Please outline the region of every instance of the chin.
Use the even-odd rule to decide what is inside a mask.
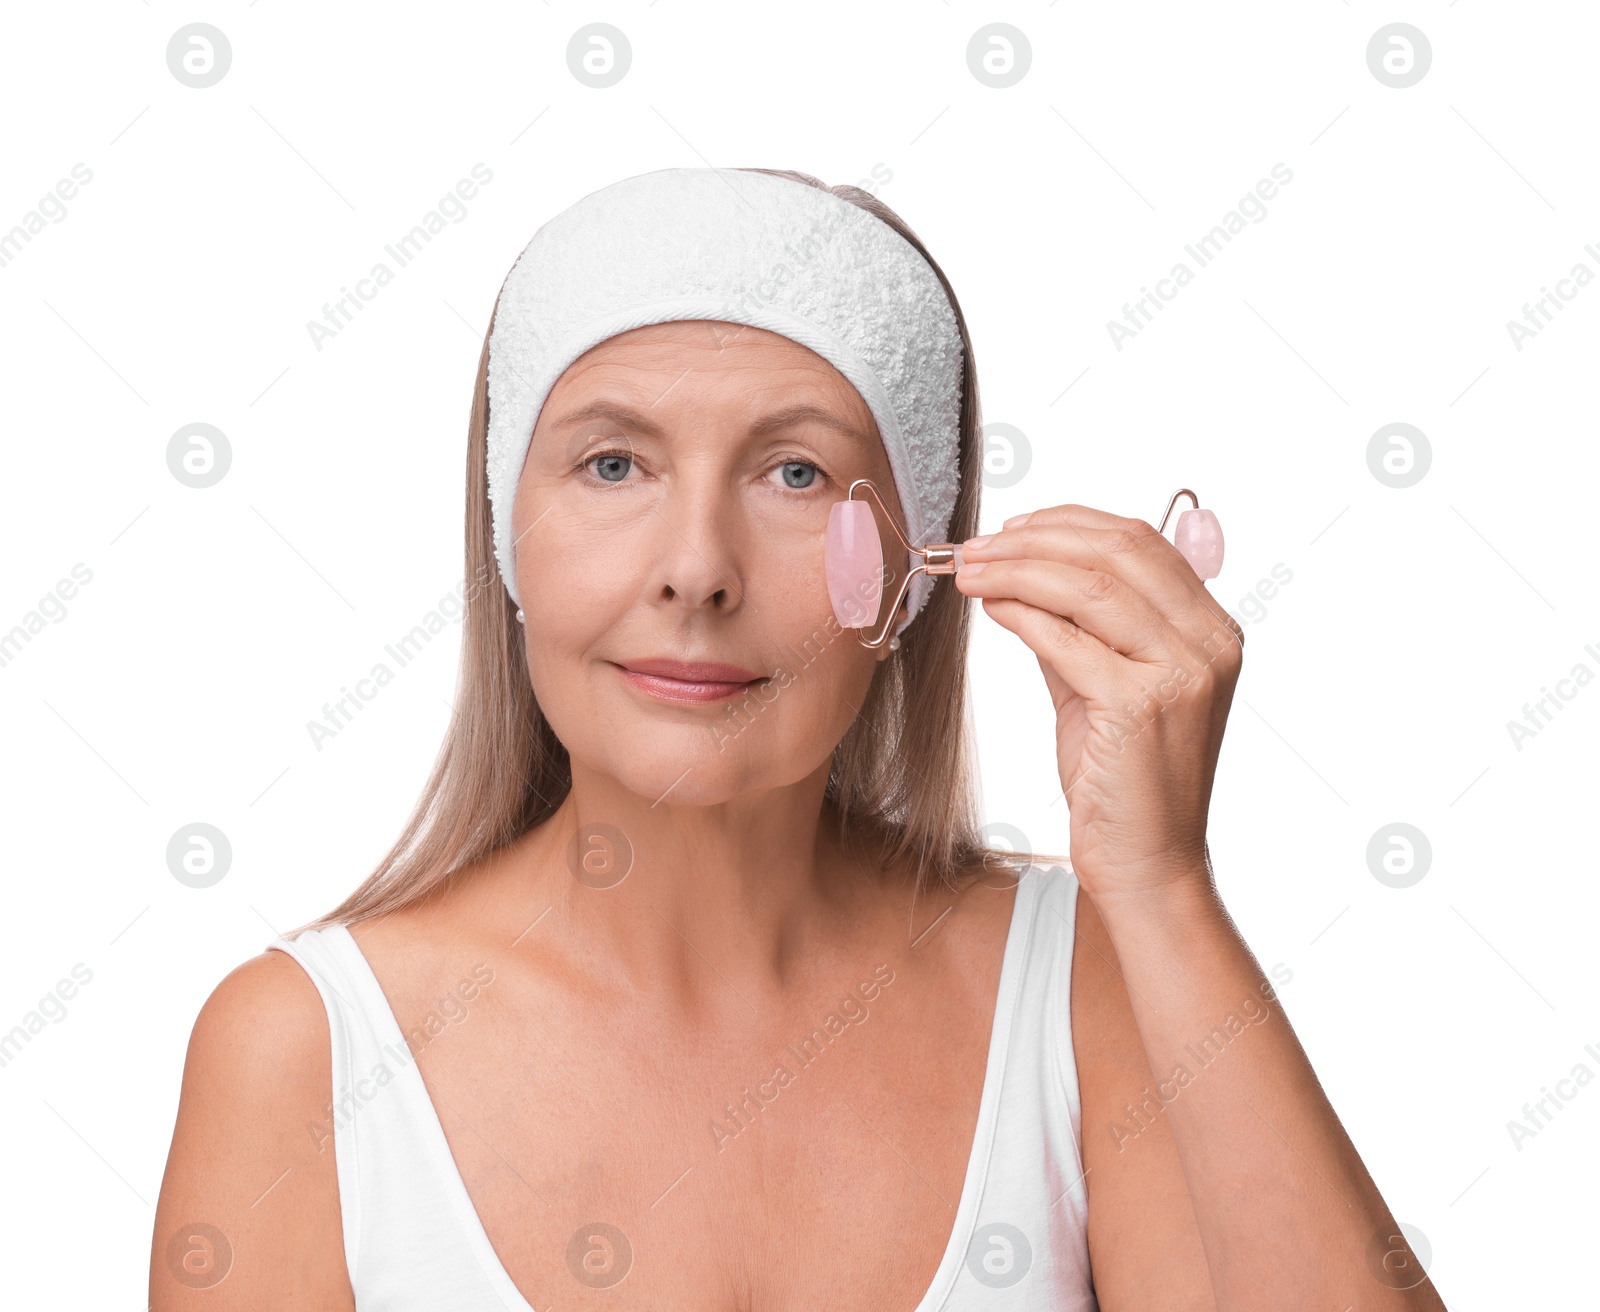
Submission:
[[[789,744],[752,726],[738,735],[714,734],[707,726],[664,728],[651,726],[632,734],[618,732],[604,735],[602,750],[592,755],[583,753],[580,742],[578,755],[617,780],[624,788],[652,804],[660,801],[683,805],[715,806],[746,794],[789,785],[806,777],[829,758],[827,749]],[[822,752],[813,762],[813,750]]]
[[[755,781],[747,764],[729,760],[712,745],[693,752],[647,749],[626,753],[622,759],[594,761],[596,766],[617,780],[624,789],[653,805],[658,802],[680,805],[712,806],[727,802],[750,789]]]

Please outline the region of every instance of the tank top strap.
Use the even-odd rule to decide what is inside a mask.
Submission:
[[[1041,1028],[1050,1064],[1060,1079],[1062,1096],[1073,1111],[1075,1137],[1079,1130],[1080,1097],[1071,1018],[1072,966],[1075,945],[1079,883],[1074,872],[1064,865],[1034,865],[1033,874],[1039,883],[1036,901],[1036,923],[1030,964],[1041,985],[1028,993],[1039,1001]]]
[[[266,946],[294,958],[311,979],[323,1002],[329,1026],[332,1076],[329,1100],[317,1124],[309,1128],[321,1151],[334,1150],[346,1261],[352,1284],[360,1271],[361,1239],[363,1217],[357,1140],[353,1134],[339,1134],[338,1108],[351,1094],[355,1069],[376,1040],[358,1005],[359,994],[345,961],[321,930],[304,931],[292,940],[279,937]]]
[[[1012,1029],[1006,1057],[998,1125],[987,1184],[967,1256],[967,1273],[949,1307],[1006,1309],[1045,1306],[1065,1312],[1084,1312],[1095,1307],[1087,1241],[1087,1194],[1081,1148],[1081,1108],[1071,1024],[1071,979],[1078,880],[1066,865],[1032,863],[1024,872],[1018,890],[1027,942],[1010,1018]]]
[[[332,1095],[322,1124],[314,1129],[322,1146],[334,1150],[347,1264],[358,1307],[380,1309],[450,1307],[472,1312],[531,1312],[495,1254],[469,1196],[411,1048],[374,972],[346,925],[335,924],[267,945],[295,958],[315,982],[327,1010],[332,1056]]]
[[[1069,866],[1054,864],[1035,867],[1041,881],[1037,960],[1045,980],[1043,1018],[1046,1065],[1058,1083],[1046,1104],[1046,1168],[1050,1181],[1049,1225],[1058,1251],[1072,1258],[1057,1275],[1062,1284],[1059,1306],[1095,1307],[1088,1244],[1088,1207],[1081,1099],[1071,1008],[1073,963],[1077,938],[1076,923],[1080,884]]]

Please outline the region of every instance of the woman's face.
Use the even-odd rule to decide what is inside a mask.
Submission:
[[[901,513],[886,455],[870,410],[851,384],[829,362],[785,336],[739,324],[687,321],[640,327],[607,340],[577,359],[553,386],[538,418],[516,495],[512,522],[530,676],[539,704],[576,764],[610,775],[639,796],[705,805],[804,779],[826,763],[862,704],[878,661],[890,653],[866,649],[834,619],[824,574],[824,540],[830,510],[856,478],[869,477],[897,518]],[[720,686],[694,688],[625,671],[652,661],[718,663],[738,670],[714,672]],[[902,551],[885,549],[893,574],[885,583],[885,608],[900,584]],[[881,537],[899,546],[879,516]]]

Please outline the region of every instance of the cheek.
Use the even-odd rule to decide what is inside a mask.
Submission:
[[[572,639],[587,635],[579,650],[621,617],[638,595],[640,579],[653,552],[648,538],[649,516],[640,505],[622,506],[623,498],[588,503],[574,487],[544,482],[530,474],[519,487],[515,565],[519,592],[529,628],[548,635],[561,649],[572,650]]]
[[[722,707],[712,722],[705,760],[723,765],[728,778],[752,787],[757,782],[777,786],[804,778],[826,762],[850,726],[867,693],[877,663],[860,647],[853,631],[819,624],[809,632],[790,624],[782,636],[775,675],[766,686]]]
[[[831,751],[854,718],[869,689],[878,664],[874,654],[860,645],[858,634],[862,631],[840,627],[824,594],[820,607],[813,607],[809,625],[797,615],[786,623],[780,638],[781,675],[773,681],[777,689],[774,705],[783,713],[774,717],[773,736],[792,748],[804,743],[816,750]]]
[[[876,631],[842,627],[835,615],[827,587],[824,555],[820,534],[812,549],[792,552],[773,564],[771,572],[753,580],[748,600],[760,607],[762,626],[774,648],[774,666],[782,665],[791,678],[784,695],[808,703],[812,717],[831,718],[825,708],[836,703],[848,724],[854,706],[859,706],[876,666],[874,654],[860,645],[859,635]]]
[[[552,721],[559,719],[562,708],[582,697],[583,663],[627,611],[636,593],[624,571],[604,560],[576,552],[518,553],[518,589],[523,610],[527,667],[536,697]]]

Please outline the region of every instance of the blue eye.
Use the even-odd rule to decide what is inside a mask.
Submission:
[[[781,466],[786,485],[797,490],[809,487],[814,482],[817,471],[816,467],[808,462],[790,461]]]
[[[587,463],[595,467],[597,474],[603,481],[614,482],[623,481],[632,462],[630,457],[620,453],[608,452],[590,458]]]

